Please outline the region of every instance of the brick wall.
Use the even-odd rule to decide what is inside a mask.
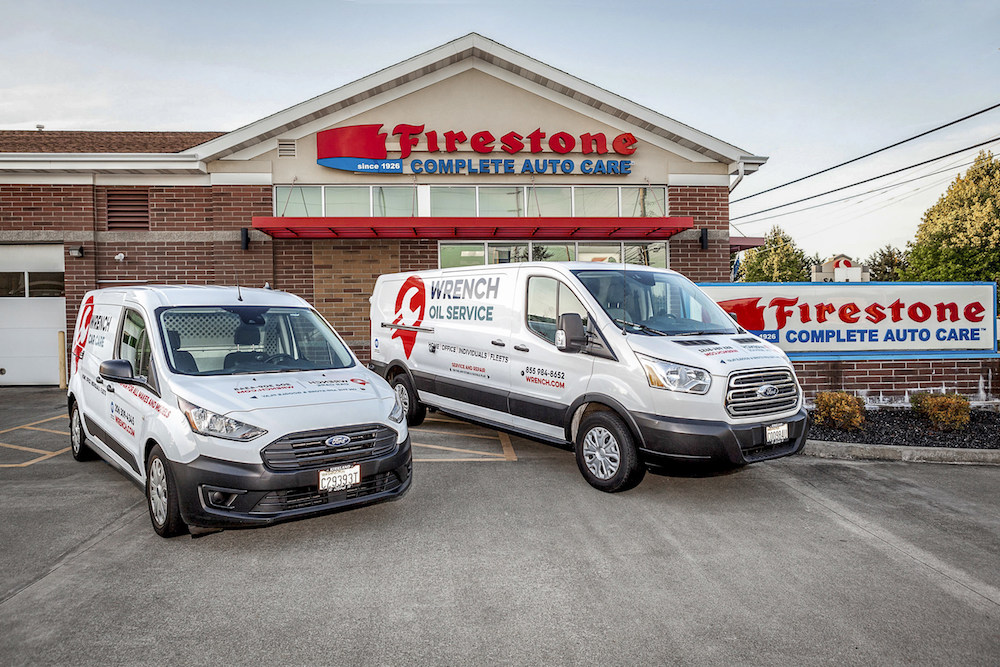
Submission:
[[[295,294],[312,303],[315,295],[314,286],[313,241],[307,240],[275,240],[271,242],[273,251],[274,280],[271,287]]]
[[[794,361],[795,370],[807,398],[812,399],[817,392],[843,390],[872,399],[887,398],[901,399],[908,393],[920,390],[957,392],[973,400],[978,399],[981,389],[987,396],[1000,397],[1000,359],[927,359],[893,360],[819,361]]]
[[[729,191],[727,186],[668,186],[669,216],[692,216],[694,229],[676,234],[670,240],[670,267],[696,282],[729,281]],[[700,229],[709,229],[708,249],[702,250],[700,240]]]
[[[42,231],[89,231],[93,229],[94,211],[94,193],[90,185],[0,185],[0,231],[9,230],[17,231],[26,229]]]

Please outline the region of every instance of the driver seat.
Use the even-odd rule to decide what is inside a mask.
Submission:
[[[262,351],[240,351],[240,347],[255,347],[259,346],[261,337],[260,328],[252,325],[244,324],[240,324],[235,331],[234,336],[234,343],[237,347],[237,351],[228,353],[224,359],[223,367],[226,368],[242,365],[246,362],[254,363],[262,360]]]

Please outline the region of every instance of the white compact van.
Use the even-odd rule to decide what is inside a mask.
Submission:
[[[713,460],[738,465],[798,453],[806,438],[808,418],[792,366],[782,350],[746,332],[694,284],[676,272],[640,266],[597,263],[526,263],[438,270],[380,276],[371,299],[372,367],[393,385],[412,425],[420,422],[427,406],[487,425],[574,448],[579,469],[590,484],[604,491],[622,491],[640,482],[648,464]]]
[[[80,461],[96,453],[145,489],[151,521],[156,532],[164,537],[207,529],[261,525],[400,497],[411,485],[410,441],[402,404],[383,379],[362,366],[327,322],[305,301],[293,295],[269,290],[206,286],[151,286],[102,289],[86,293],[77,321],[68,394],[72,455]]]

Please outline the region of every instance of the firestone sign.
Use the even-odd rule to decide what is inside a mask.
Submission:
[[[745,328],[790,353],[925,352],[973,351],[996,352],[996,285],[992,283],[752,283],[748,284],[709,284],[701,287]]]
[[[511,130],[498,137],[488,129],[475,132],[426,130],[424,125],[398,124],[392,129],[392,141],[379,123],[335,128],[317,133],[317,163],[329,168],[360,173],[456,174],[461,175],[484,174],[631,174],[632,159],[625,159],[636,151],[637,139],[629,132],[610,137],[601,132],[576,135],[563,131],[549,133],[539,128],[524,134]],[[426,146],[426,153],[459,153],[468,156],[468,150],[483,157],[409,159],[413,150],[422,140]],[[586,157],[580,161],[563,157],[577,151]],[[525,153],[537,156],[548,148],[547,157],[520,157]],[[399,153],[399,158],[389,159],[389,150]]]

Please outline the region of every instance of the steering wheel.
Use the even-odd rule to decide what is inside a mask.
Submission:
[[[292,356],[285,353],[276,353],[264,359],[264,363],[269,364],[277,364],[286,360],[293,361],[296,359]]]

